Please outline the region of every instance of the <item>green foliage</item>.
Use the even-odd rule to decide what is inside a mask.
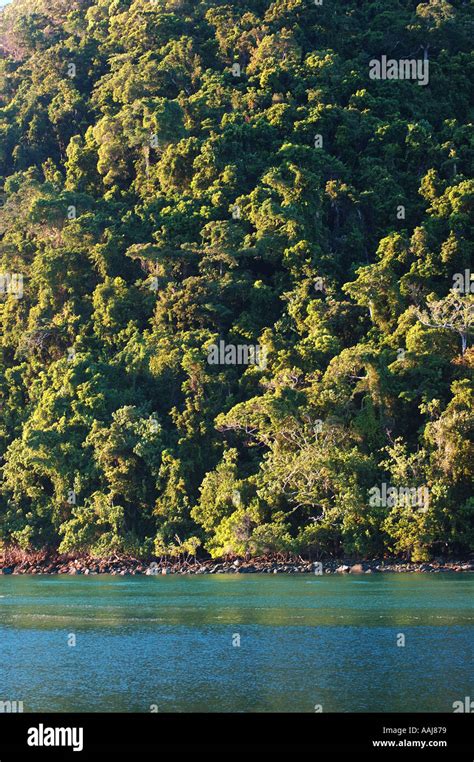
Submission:
[[[468,2],[382,3],[370,1],[315,4],[305,0],[248,0],[235,4],[206,0],[14,0],[1,13],[0,186],[0,374],[0,541],[27,549],[48,546],[103,554],[126,552],[188,558],[204,552],[213,555],[298,554],[309,557],[398,553],[421,560],[438,553],[466,553],[473,547],[472,280],[462,292],[453,279],[472,269],[473,165],[471,19]],[[383,55],[420,56],[429,49],[430,83],[425,88],[409,81],[371,81],[368,62]],[[210,364],[209,346],[220,343],[261,346],[265,357],[263,364]],[[430,498],[425,511],[403,498],[388,504],[370,502],[371,489],[384,484],[397,490],[427,488]]]

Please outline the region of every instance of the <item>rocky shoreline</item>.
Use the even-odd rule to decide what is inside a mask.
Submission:
[[[12,575],[29,574],[36,575],[47,574],[88,575],[105,574],[125,576],[132,575],[144,575],[151,576],[173,574],[241,574],[250,573],[317,574],[355,574],[417,572],[429,573],[452,572],[474,572],[474,559],[450,560],[440,558],[429,562],[419,563],[409,562],[395,558],[364,560],[345,559],[317,562],[301,560],[282,561],[268,558],[247,560],[207,560],[169,561],[161,559],[149,562],[144,562],[137,559],[115,557],[107,559],[98,559],[90,557],[51,556],[11,558],[0,558],[0,574]]]

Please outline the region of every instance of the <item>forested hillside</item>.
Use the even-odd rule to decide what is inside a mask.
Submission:
[[[418,561],[441,554],[467,553],[473,546],[473,280],[474,150],[472,83],[473,3],[464,1],[276,0],[15,0],[0,13],[0,180],[1,450],[0,537],[5,546],[141,555],[294,553],[313,558],[401,554]],[[370,61],[384,56],[429,64],[429,82],[370,77]]]

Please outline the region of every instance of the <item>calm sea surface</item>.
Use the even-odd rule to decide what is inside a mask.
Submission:
[[[390,574],[364,576],[254,575],[135,577],[0,576],[0,700],[24,701],[24,711],[117,711],[148,712],[153,704],[160,711],[314,712],[317,704],[326,712],[411,711],[452,711],[452,702],[474,696],[473,665],[474,574]]]

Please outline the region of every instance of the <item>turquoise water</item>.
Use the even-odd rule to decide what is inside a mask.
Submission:
[[[24,701],[24,711],[116,711],[148,712],[152,706],[159,711],[313,712],[318,704],[324,712],[411,711],[452,711],[452,702],[474,694],[472,665],[473,643],[472,639],[474,576],[467,574],[384,574],[367,576],[237,575],[207,576],[130,577],[0,576],[0,700]],[[401,636],[405,636],[405,647],[396,646]]]

